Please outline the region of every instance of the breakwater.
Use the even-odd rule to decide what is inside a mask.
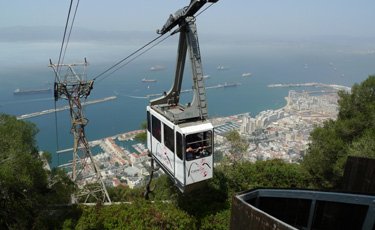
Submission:
[[[69,106],[65,106],[54,109],[49,109],[38,112],[31,113],[18,116],[17,117],[18,120],[22,120],[25,119],[39,116],[51,113],[63,111],[69,109]],[[101,99],[93,100],[81,103],[83,104],[81,105],[88,105],[105,102],[112,100],[114,100],[118,97],[114,96],[109,96],[111,97],[106,97]]]

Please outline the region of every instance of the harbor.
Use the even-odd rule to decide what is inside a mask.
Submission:
[[[135,130],[103,138],[98,140],[90,141],[89,144],[95,163],[99,166],[101,175],[104,181],[107,186],[114,186],[125,185],[131,188],[141,185],[148,174],[147,163],[149,159],[147,150],[145,145],[134,139],[137,135],[145,132],[145,130]],[[89,170],[90,165],[86,165],[80,176],[80,183],[85,185],[85,181],[90,179]],[[69,172],[72,165],[72,161],[70,160],[58,165],[59,168],[66,168]],[[68,148],[56,152],[58,155],[63,153],[66,154],[72,154],[74,148]],[[89,161],[91,160],[82,156],[81,160]],[[78,148],[78,155],[81,155],[80,150],[84,148]]]
[[[337,94],[329,93],[315,95],[304,92],[297,92],[291,89],[286,97],[287,103],[283,108],[263,111],[255,116],[245,113],[210,119],[214,127],[215,152],[218,158],[225,156],[229,158],[233,158],[230,142],[227,141],[226,136],[230,131],[237,131],[249,145],[248,149],[243,153],[242,160],[254,162],[258,160],[276,159],[280,159],[287,162],[297,162],[301,160],[309,142],[309,134],[314,127],[329,119],[334,119],[337,115]],[[146,132],[144,130],[134,130],[89,142],[95,160],[101,170],[101,174],[107,186],[127,186],[131,188],[142,186],[147,178],[150,165],[148,154],[145,144],[135,138],[138,134]],[[71,167],[71,162],[66,162],[57,166],[67,168]],[[68,154],[72,152],[72,148],[56,152],[59,154],[64,153]],[[159,175],[163,172],[159,169],[158,173]]]

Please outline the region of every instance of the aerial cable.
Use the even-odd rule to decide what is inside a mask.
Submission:
[[[107,78],[112,74],[125,66],[134,60],[148,51],[168,38],[174,34],[174,32],[173,31],[170,35],[164,38],[160,41],[153,45],[149,48],[144,51],[140,54],[131,59],[127,62],[115,69],[114,68],[133,56],[154,42],[164,35],[165,34],[162,34],[155,38],[126,57],[122,59],[112,66],[106,70],[99,74],[93,78],[94,81],[98,79],[111,70],[114,69],[114,70],[107,75],[102,78],[99,82]],[[197,14],[192,20],[194,20],[200,15],[213,5],[213,3],[212,3]]]
[[[115,72],[124,67],[139,57],[161,43],[167,39],[171,36],[173,35],[171,34],[154,44],[131,59],[115,69],[104,77],[99,80],[98,82],[100,82],[112,75]]]
[[[65,44],[64,54],[63,52],[63,54],[61,63],[65,62],[64,61],[65,56],[68,45],[70,38],[72,30],[76,16],[76,15],[78,8],[80,0],[78,0],[76,5],[75,10],[71,24],[67,40]]]
[[[65,27],[64,32],[62,43],[61,45],[59,57],[56,69],[57,71],[55,72],[59,72],[59,67],[61,59],[63,49],[65,41],[65,40],[67,29],[69,22],[70,15],[72,7],[73,1],[74,0],[71,0],[69,9],[67,18]],[[57,75],[56,76],[57,80],[60,81]]]
[[[55,86],[57,81],[58,82],[60,83],[60,80],[58,75],[59,71],[59,67],[61,59],[63,47],[64,47],[66,33],[69,22],[70,15],[73,2],[73,0],[71,0],[69,8],[68,14],[64,31],[63,39],[61,45],[58,62],[56,69],[55,76]],[[57,117],[56,104],[56,100],[54,100],[54,105],[55,123],[55,129],[56,145],[56,149],[57,151],[59,150],[59,146],[58,129]],[[58,157],[58,163],[59,161],[59,155]]]
[[[204,12],[213,5],[215,4],[213,3],[212,3],[209,5],[197,14],[195,17],[196,18]]]
[[[54,111],[55,118],[55,131],[56,145],[56,149],[57,157],[58,165],[60,165],[60,154],[58,153],[59,149],[59,142],[58,127],[57,117],[56,104],[57,103],[55,99],[54,104],[55,113]]]
[[[73,18],[71,23],[67,40],[67,42],[65,42],[66,34],[70,19],[70,16],[73,3],[74,0],[71,0],[70,4],[67,18],[62,42],[60,50],[59,58],[57,67],[55,68],[57,69],[55,75],[55,81],[56,83],[56,79],[60,84],[60,80],[58,75],[60,70],[59,69],[60,64],[63,63],[65,56],[67,48],[70,38],[75,19],[80,0],[78,0],[76,6]],[[59,150],[59,140],[58,129],[57,114],[56,107],[57,109],[56,102],[57,104],[56,99],[54,103],[55,115],[55,127],[56,145],[56,149]],[[62,52],[64,45],[65,43],[65,48],[63,54]],[[58,164],[59,162],[59,154],[58,156]]]
[[[55,117],[55,130],[56,142],[56,146],[58,152],[59,149],[59,144],[58,129],[57,117],[57,113],[56,109],[57,109],[56,105],[57,101],[55,99],[54,102],[54,109],[55,113],[54,111]]]
[[[94,77],[93,80],[97,80],[100,77],[107,73],[111,70],[133,56],[134,55],[141,51],[143,49],[159,39],[159,38],[163,36],[164,35],[160,35],[155,38],[138,49],[126,57],[122,59],[103,72]]]

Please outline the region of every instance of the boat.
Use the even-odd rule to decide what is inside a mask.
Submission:
[[[204,74],[203,79],[209,79],[210,77],[210,75],[205,75]]]
[[[148,83],[157,82],[157,80],[155,79],[148,79],[144,78],[143,77],[142,82]]]
[[[229,83],[225,82],[224,84],[220,84],[217,86],[221,88],[234,87],[241,85],[240,83]]]
[[[223,86],[226,87],[235,87],[240,85],[240,83],[229,83],[225,82]]]
[[[151,67],[150,66],[150,71],[160,71],[166,69],[166,67],[161,65],[156,65]]]
[[[23,95],[36,94],[51,93],[52,91],[52,89],[50,88],[32,89],[24,89],[16,88],[18,89],[14,90],[13,94],[16,95]]]
[[[245,73],[244,74],[243,72],[242,77],[249,77],[253,74],[249,72]]]
[[[229,69],[229,67],[222,65],[218,65],[217,67],[218,68],[216,69],[220,71]]]

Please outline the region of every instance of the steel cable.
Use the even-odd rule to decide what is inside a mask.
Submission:
[[[64,32],[63,39],[61,45],[59,57],[58,62],[56,69],[57,72],[59,72],[59,67],[61,59],[61,58],[63,51],[67,29],[69,22],[70,15],[73,2],[73,0],[71,0],[70,4],[67,18],[65,27]],[[56,74],[57,81],[58,80],[60,83],[60,80]]]
[[[71,24],[68,36],[67,43],[66,41],[65,46],[64,52],[63,54],[61,63],[65,62],[64,61],[65,56],[69,41],[70,41],[70,38],[73,26],[75,21],[76,15],[78,8],[80,0],[78,0],[76,6],[75,10]]]
[[[131,54],[117,62],[117,63],[108,68],[108,69],[97,75],[93,78],[94,81],[97,80],[105,74],[107,73],[114,68],[130,58],[135,55],[142,50],[156,41],[164,35],[164,34],[158,36],[135,51],[131,53]],[[154,47],[173,35],[174,34],[172,31],[172,33],[160,41],[153,45],[152,46],[130,60],[105,76],[97,82],[100,82],[107,78],[115,72],[122,68],[131,62],[145,53]],[[195,16],[193,20],[203,13],[204,12],[214,4],[212,3],[201,11]]]

